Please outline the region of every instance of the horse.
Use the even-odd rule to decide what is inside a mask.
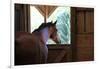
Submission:
[[[35,64],[43,64],[47,63],[48,52],[48,48],[46,44],[47,40],[50,38],[57,43],[59,43],[57,32],[56,25],[57,21],[56,20],[53,24],[52,20],[51,22],[45,23],[43,23],[36,29],[31,33],[27,32],[16,32],[15,37],[15,65],[20,65]]]

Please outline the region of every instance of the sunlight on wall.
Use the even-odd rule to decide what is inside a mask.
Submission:
[[[41,25],[41,23],[45,22],[44,21],[44,18],[40,13],[34,6],[30,6],[30,15],[31,27],[31,33],[33,31]]]

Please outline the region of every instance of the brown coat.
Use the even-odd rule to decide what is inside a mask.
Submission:
[[[39,64],[46,63],[47,60],[48,50],[44,43],[43,42],[41,36],[40,38],[40,34],[32,34],[25,32],[17,32],[15,36],[15,65],[19,65],[34,64]]]

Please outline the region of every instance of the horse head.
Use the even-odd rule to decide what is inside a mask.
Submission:
[[[54,42],[59,43],[60,43],[60,41],[57,31],[56,25],[57,21],[56,20],[53,24],[52,20],[51,23],[54,25],[50,26],[49,30],[50,32],[50,37]]]

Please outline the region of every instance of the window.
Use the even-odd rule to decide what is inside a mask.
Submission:
[[[70,7],[58,7],[56,6],[55,10],[52,10],[52,12],[46,19],[47,23],[48,22],[54,21],[53,22],[57,20],[56,29],[57,27],[58,31],[57,33],[58,33],[61,44],[70,44],[71,42],[71,37],[70,39],[71,36],[70,29],[71,31],[70,26]],[[45,15],[44,17],[43,14],[38,10],[40,9],[41,10],[42,8],[42,11],[45,11],[46,7],[45,10],[43,6],[39,6],[39,9],[38,9],[34,6],[30,6],[30,12],[31,18],[30,16],[31,21],[30,19],[31,23],[31,32],[35,30],[34,29],[38,28],[41,24],[42,23],[43,23],[45,19],[44,20]],[[47,44],[56,44],[53,40],[49,39],[47,42]]]
[[[58,30],[58,34],[61,42],[61,44],[70,44],[70,7],[57,7],[53,13],[48,17],[47,21],[56,21],[57,19],[57,23],[56,26]],[[48,41],[48,44],[55,44],[55,42],[53,42],[50,38]]]

